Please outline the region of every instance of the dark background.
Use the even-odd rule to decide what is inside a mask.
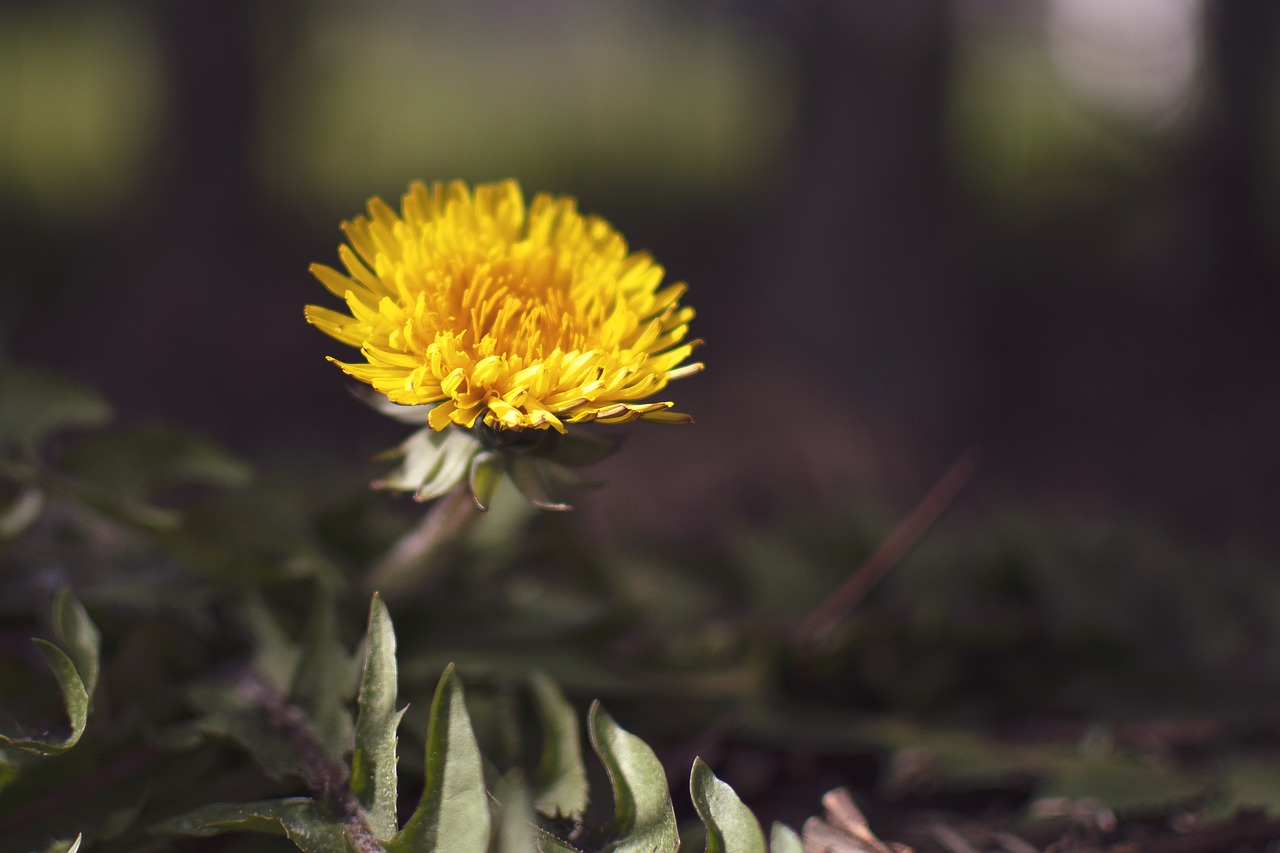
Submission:
[[[1280,499],[1280,359],[1276,190],[1280,148],[1280,5],[1264,0],[1199,5],[1191,0],[1094,0],[853,3],[842,0],[368,2],[4,2],[0,12],[0,357],[64,371],[103,390],[127,422],[162,420],[200,429],[269,469],[353,469],[402,433],[344,393],[345,378],[322,359],[340,348],[302,322],[302,305],[329,299],[305,267],[335,260],[339,225],[375,193],[395,200],[410,180],[520,178],[526,190],[572,193],[690,284],[707,373],[671,386],[670,397],[700,420],[693,428],[638,426],[587,514],[598,522],[686,532],[731,515],[862,492],[904,510],[963,448],[979,446],[984,458],[968,506],[1013,503],[1039,512],[1142,520],[1215,548],[1274,548]]]

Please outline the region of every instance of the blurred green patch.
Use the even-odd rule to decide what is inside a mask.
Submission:
[[[263,177],[277,193],[301,204],[346,204],[378,187],[395,194],[409,178],[491,178],[518,175],[529,186],[550,186],[572,179],[597,179],[639,190],[693,201],[714,193],[746,194],[761,184],[790,127],[793,97],[789,68],[775,39],[728,16],[708,17],[617,1],[593,4],[570,16],[493,13],[460,4],[439,3],[362,9],[357,14],[324,10],[301,22],[297,56],[269,83],[262,111]]]
[[[1011,215],[1050,210],[1064,204],[1077,204],[1109,199],[1158,161],[1150,153],[1164,141],[1150,129],[1096,112],[1072,96],[1054,68],[1036,15],[1008,15],[967,32],[962,29],[948,82],[948,147],[957,175],[979,199],[990,202],[993,210]]]
[[[156,40],[144,16],[118,4],[53,3],[8,5],[0,9],[0,195],[26,212],[61,222],[75,222],[96,216],[113,207],[135,186],[146,165],[161,118],[164,79]]]

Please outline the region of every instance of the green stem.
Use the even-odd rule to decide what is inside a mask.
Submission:
[[[433,504],[417,525],[396,542],[384,557],[368,573],[365,583],[367,592],[380,592],[385,598],[393,598],[398,595],[423,586],[433,581],[443,565],[441,558],[445,550],[467,534],[479,518],[479,509],[472,496],[469,482],[465,480]]]

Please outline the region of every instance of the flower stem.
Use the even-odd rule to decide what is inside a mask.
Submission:
[[[393,545],[386,555],[370,570],[365,580],[366,592],[378,592],[389,598],[432,582],[444,564],[440,558],[444,551],[466,535],[478,519],[480,510],[472,497],[469,483],[465,480],[433,504],[418,524]]]
[[[792,639],[799,647],[812,647],[826,637],[866,596],[911,549],[940,517],[972,477],[978,466],[978,452],[971,448],[960,456],[913,510],[881,545],[858,569],[851,577],[801,623]]]

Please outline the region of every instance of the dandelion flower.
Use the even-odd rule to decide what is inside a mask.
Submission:
[[[601,218],[580,214],[573,198],[538,194],[527,207],[518,183],[509,181],[468,188],[464,183],[411,184],[398,213],[377,197],[368,202],[368,214],[342,224],[349,243],[338,248],[345,272],[315,263],[310,271],[345,304],[349,315],[315,305],[306,307],[306,318],[324,333],[360,350],[363,362],[331,361],[399,406],[422,406],[426,424],[437,433],[453,424],[469,430],[481,424],[495,431],[553,430],[565,434],[570,423],[620,423],[641,419],[663,423],[689,423],[689,416],[672,411],[672,401],[645,402],[675,379],[697,373],[704,365],[687,361],[700,340],[685,340],[694,309],[679,305],[686,284],[663,284],[664,270],[643,252],[631,252],[622,236]]]

